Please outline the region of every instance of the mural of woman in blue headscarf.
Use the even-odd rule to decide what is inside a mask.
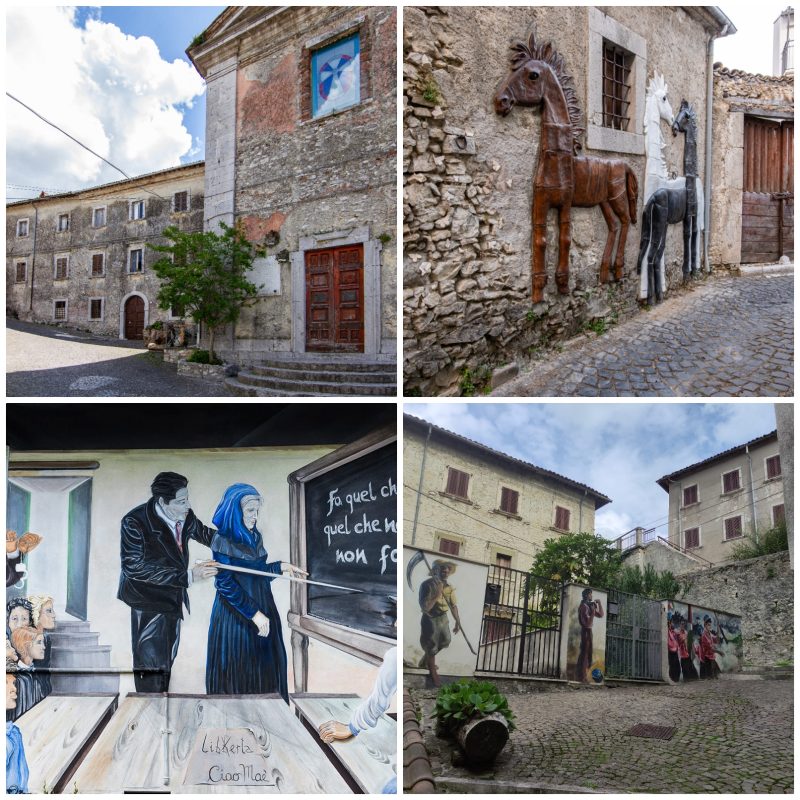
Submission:
[[[283,641],[281,620],[272,595],[270,574],[276,575],[282,572],[305,574],[293,565],[279,561],[268,562],[261,534],[256,525],[263,499],[252,485],[237,483],[227,488],[212,519],[217,531],[211,544],[214,560],[221,565],[228,564],[264,572],[264,577],[219,569],[215,582],[217,592],[210,619],[206,671],[206,689],[209,694],[256,694],[279,693],[288,704],[287,657]]]

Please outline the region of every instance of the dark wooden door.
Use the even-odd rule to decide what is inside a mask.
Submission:
[[[744,160],[741,263],[775,262],[784,254],[793,255],[793,121],[745,117],[744,126]]]
[[[144,302],[141,297],[134,295],[127,300],[124,307],[125,327],[125,338],[131,340],[141,340],[143,335],[144,325]]]
[[[364,352],[363,245],[351,246],[306,252],[306,351]]]

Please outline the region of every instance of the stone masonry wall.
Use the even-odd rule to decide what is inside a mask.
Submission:
[[[524,360],[531,350],[574,335],[594,319],[612,321],[636,311],[639,225],[630,226],[625,254],[625,276],[621,284],[598,285],[598,271],[608,229],[599,208],[573,208],[569,295],[557,295],[553,278],[557,256],[557,232],[552,211],[548,234],[545,302],[531,305],[531,228],[532,182],[539,147],[540,112],[516,107],[506,119],[495,115],[492,100],[496,85],[508,75],[509,44],[536,29],[539,40],[550,40],[565,59],[567,71],[573,77],[582,112],[586,113],[588,70],[588,9],[584,7],[534,8],[469,7],[404,8],[404,266],[404,377],[407,394],[456,394],[463,371],[481,374],[511,360]],[[674,112],[683,97],[694,103],[698,116],[698,149],[701,174],[703,165],[705,103],[705,33],[701,25],[679,8],[603,8],[601,10],[647,40],[647,78],[656,70],[665,74]],[[679,281],[683,250],[681,226],[670,226],[665,257],[670,285]],[[667,170],[682,175],[683,136],[674,141],[665,127]],[[583,154],[622,158],[633,167],[640,184],[637,220],[641,214],[644,156],[590,151],[584,146]],[[642,114],[635,121],[635,130],[641,132]]]
[[[690,603],[741,615],[745,666],[774,667],[778,661],[793,660],[794,580],[788,553],[784,552],[681,575],[680,582],[685,588],[683,596],[675,599]]]

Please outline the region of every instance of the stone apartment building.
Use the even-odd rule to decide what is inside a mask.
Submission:
[[[735,27],[716,6],[595,7],[484,7],[432,6],[404,8],[404,201],[403,317],[405,394],[458,394],[463,371],[483,377],[553,340],[570,338],[594,320],[621,318],[638,310],[639,280],[636,273],[645,171],[644,117],[647,85],[656,73],[664,76],[674,115],[684,98],[695,107],[698,176],[706,185],[710,156],[707,132],[712,99],[713,39],[735,33]],[[531,287],[533,182],[541,140],[542,111],[517,105],[506,117],[494,112],[493,98],[498,85],[509,76],[510,42],[526,40],[535,29],[537,41],[550,43],[564,61],[585,132],[581,139],[581,156],[620,159],[637,177],[636,225],[627,230],[622,281],[605,284],[599,281],[599,267],[612,223],[610,209],[572,207],[568,286],[562,295],[555,288],[559,235],[553,210],[546,236],[546,283],[542,302],[534,302]],[[665,261],[668,287],[682,281],[683,242],[681,225],[668,228]],[[673,137],[663,122],[667,174],[684,175],[684,136]]]
[[[404,414],[404,544],[503,568],[528,570],[538,549],[546,540],[568,532],[594,532],[596,510],[611,502],[609,498],[586,485],[490,448],[410,415]]]
[[[87,189],[11,203],[6,206],[6,315],[29,321],[68,325],[104,335],[141,340],[144,327],[152,322],[178,319],[180,314],[158,308],[157,295],[161,283],[150,267],[160,256],[147,245],[168,243],[161,233],[168,224],[187,231],[202,231],[204,202],[204,164],[199,162]]]
[[[730,560],[731,549],[747,535],[756,531],[762,532],[785,520],[783,473],[777,431],[767,434],[662,477],[656,483],[669,494],[669,542],[716,565]]]
[[[220,353],[243,364],[270,364],[280,371],[282,381],[240,372],[253,394],[268,383],[272,389],[296,394],[312,387],[302,382],[311,365],[321,370],[354,369],[379,374],[388,368],[393,385],[396,356],[396,8],[380,7],[228,7],[195,40],[187,53],[207,84],[205,227],[212,230],[220,221],[242,224],[250,241],[265,248],[266,255],[256,263],[256,281],[267,288],[217,340]]]

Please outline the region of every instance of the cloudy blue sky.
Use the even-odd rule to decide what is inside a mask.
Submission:
[[[658,478],[776,429],[772,403],[657,404],[641,403],[506,403],[462,402],[404,403],[404,411],[493,448],[588,485],[611,498],[613,502],[600,510],[596,518],[596,532],[613,539],[639,525],[648,528],[666,524],[668,512],[667,495],[655,482]],[[659,536],[667,529],[661,526]]]
[[[204,159],[205,85],[185,54],[186,47],[224,8],[220,6],[64,7],[30,5],[10,7],[6,13],[6,90],[132,176]],[[10,199],[81,188],[119,179],[123,176],[6,97],[6,195]]]

